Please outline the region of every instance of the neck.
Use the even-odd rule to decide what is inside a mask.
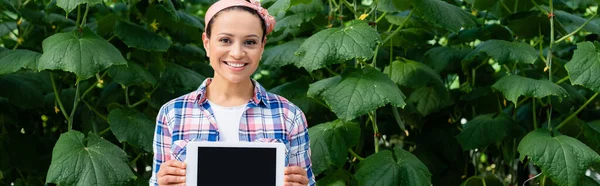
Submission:
[[[216,104],[222,106],[229,107],[242,105],[247,103],[252,97],[254,93],[254,86],[252,82],[249,78],[247,80],[237,83],[230,82],[216,75],[215,76],[210,84],[207,88],[207,99]]]

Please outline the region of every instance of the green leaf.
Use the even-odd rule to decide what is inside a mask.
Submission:
[[[429,30],[421,28],[407,28],[399,31],[396,35],[392,37],[391,41],[384,44],[384,46],[389,46],[393,44],[393,46],[398,46],[404,49],[419,48],[423,46],[427,46],[430,44],[426,43],[434,38],[434,36]],[[390,32],[380,35],[384,38],[388,36],[392,33]]]
[[[172,63],[165,63],[166,69],[162,76],[161,80],[161,84],[168,92],[172,93],[178,90],[186,91],[187,92],[191,91],[196,90],[206,77],[203,76],[185,67]]]
[[[419,159],[409,152],[400,148],[394,148],[393,151],[388,150],[384,150],[369,156],[365,160],[360,162],[359,167],[360,167],[355,174],[355,176],[360,185],[371,186],[388,186],[409,185],[420,186],[431,185],[431,175],[428,169]]]
[[[68,14],[79,5],[83,4],[88,3],[91,5],[102,2],[102,0],[56,0],[56,5],[61,8],[65,10],[67,14]]]
[[[572,59],[565,66],[570,78],[572,85],[580,85],[584,87],[588,88],[596,92],[600,92],[600,58],[598,58],[600,51],[598,46],[598,42],[583,42],[577,44],[577,48],[574,52]]]
[[[117,146],[91,132],[86,140],[83,133],[76,131],[70,131],[65,133],[61,134],[53,149],[51,164],[47,175],[46,182],[61,185],[123,185],[131,179],[137,178],[132,172],[127,163],[127,154]]]
[[[518,147],[521,161],[527,156],[531,159],[533,163],[541,168],[542,172],[550,178],[556,184],[570,186],[578,186],[580,178],[584,176],[585,172],[593,162],[600,162],[600,155],[576,139],[565,135],[559,135],[552,137],[549,131],[545,129],[538,129],[527,134],[521,141]]]
[[[320,179],[317,180],[317,185],[322,186],[320,185],[333,186],[346,186],[348,182],[356,180],[352,180],[353,176],[351,173],[344,169],[337,169],[335,172],[331,173],[326,173],[325,176]]]
[[[492,8],[498,1],[499,0],[472,0],[473,2],[472,4],[474,9],[481,10],[488,10]]]
[[[80,80],[84,80],[94,76],[97,73],[113,65],[121,65],[127,63],[119,51],[114,46],[104,39],[95,34],[88,29],[84,29],[82,35],[78,36],[77,32],[69,33],[57,33],[45,39],[42,44],[43,53],[39,59],[38,70],[43,70],[47,69],[54,70],[60,70],[72,72],[76,74]]]
[[[510,30],[504,26],[497,24],[493,24],[489,25],[486,25],[482,27],[475,28],[462,30],[457,33],[451,33],[448,37],[448,45],[453,45],[471,42],[476,40],[485,41],[494,39],[497,40],[513,40],[513,36]]]
[[[116,36],[124,42],[127,46],[136,48],[148,51],[157,51],[166,52],[172,42],[168,40],[157,34],[137,25],[128,22],[122,21],[117,21],[114,32]]]
[[[311,137],[311,142],[310,144],[312,152],[313,171],[316,176],[326,170],[332,165],[343,169],[348,153],[348,149],[358,144],[360,133],[360,127],[357,123],[351,122],[346,122],[339,120],[330,122],[324,123],[309,128],[309,134]]]
[[[4,7],[4,8],[9,10],[15,13],[19,13],[19,11],[15,8],[13,4],[7,0],[0,0],[0,6]]]
[[[515,104],[518,103],[518,98],[521,96],[540,98],[552,95],[557,96],[560,98],[568,96],[568,93],[561,87],[547,80],[537,80],[529,78],[516,75],[506,75],[496,82],[492,87],[492,88],[501,92],[507,99]]]
[[[178,10],[177,12],[176,12],[179,18],[179,23],[180,23],[193,27],[197,28],[204,29],[204,26],[202,22],[197,18],[193,15],[191,15],[186,12]]]
[[[309,87],[309,81],[307,77],[302,77],[293,81],[284,83],[285,84],[280,85],[269,90],[271,92],[286,98],[297,106],[305,113],[311,113],[316,107],[320,107],[320,105],[312,99],[307,97],[307,91]]]
[[[467,61],[471,61],[475,59],[480,53],[484,53],[492,58],[497,61],[500,65],[505,64],[509,62],[515,62],[528,64],[532,64],[536,61],[539,56],[539,54],[533,47],[526,43],[520,42],[511,42],[500,40],[490,40],[481,44],[474,49],[464,60]]]
[[[13,21],[13,22],[4,21],[1,25],[0,23],[0,36],[5,36],[5,35],[10,33],[17,28],[17,26],[16,22]],[[3,0],[0,0],[1,1]]]
[[[314,19],[318,13],[323,10],[323,5],[322,1],[318,0],[311,0],[310,4],[304,4],[292,5],[288,11],[294,13],[286,16],[279,20],[277,20],[277,24],[275,26],[274,31],[278,31],[284,28],[298,28],[303,23],[308,22]]]
[[[0,52],[0,75],[15,72],[21,69],[30,69],[35,71],[37,68],[37,64],[38,60],[41,55],[40,53],[35,52],[28,50],[20,49],[15,50],[8,50]]]
[[[135,62],[129,61],[127,65],[123,65],[113,66],[108,69],[108,73],[111,78],[115,81],[124,86],[130,86],[140,84],[146,82],[152,84],[153,86],[156,85],[156,79],[143,67]]]
[[[289,9],[291,5],[291,0],[277,0],[267,9],[269,13],[270,14],[275,16],[279,14],[279,13],[283,13]]]
[[[582,125],[584,137],[587,139],[588,145],[597,152],[600,153],[600,120],[596,120]]]
[[[555,13],[556,18],[564,28],[569,33],[574,31],[586,22],[587,20],[583,18],[576,15],[571,14],[567,12],[559,10],[558,9]],[[589,22],[583,29],[583,30],[598,34],[600,34],[600,26],[593,22]]]
[[[407,60],[401,61],[397,60],[397,61],[392,62],[391,66],[388,66],[384,69],[384,73],[390,75],[392,80],[396,83],[403,86],[414,88],[422,87],[431,81],[438,84],[443,84],[441,77],[432,69],[423,63],[417,62],[411,60]]]
[[[513,33],[517,38],[521,38],[526,39],[530,38],[539,37],[541,31],[541,35],[550,35],[550,25],[548,17],[543,12],[539,11],[526,11],[512,14],[503,20],[503,25],[506,25]],[[559,31],[559,25],[555,24],[555,32]],[[531,24],[535,22],[537,24]]]
[[[392,1],[399,1],[397,0],[379,0],[378,2],[377,9],[383,12],[392,13],[390,12],[395,12],[399,11],[399,8],[396,7],[394,2]]]
[[[302,56],[302,60],[297,62],[295,66],[303,67],[310,72],[328,65],[342,62],[349,59],[356,58],[360,58],[367,59],[372,57],[374,53],[374,49],[377,43],[380,40],[379,33],[364,22],[356,20],[350,22],[346,28],[332,28],[321,31],[313,35],[309,38],[305,40],[296,53],[297,55]]]
[[[148,152],[152,152],[152,143],[154,132],[154,122],[142,113],[134,109],[130,109],[115,109],[111,111],[108,116],[108,123],[110,124],[111,130],[113,133],[121,143],[125,142],[125,141]]]
[[[414,8],[419,15],[428,22],[453,32],[457,32],[463,29],[473,28],[477,26],[476,18],[461,8],[440,0],[418,0],[414,2]]]
[[[291,6],[297,5],[300,4],[308,4],[317,0],[290,0],[291,2]]]
[[[316,82],[309,85],[309,88],[307,94],[308,97],[312,97],[315,98],[319,96],[323,96],[321,94],[328,89],[338,84],[342,79],[342,77],[338,75],[339,76],[335,76],[320,80]]]
[[[446,89],[442,84],[440,84],[433,86],[424,86],[417,89],[411,93],[407,100],[408,102],[413,104],[416,106],[417,110],[421,115],[426,116],[448,105],[451,101],[449,93]]]
[[[331,106],[332,111],[340,118],[348,121],[381,107],[389,103],[395,107],[403,107],[407,104],[404,101],[405,96],[395,84],[384,74],[373,68],[367,67],[363,69],[348,68],[342,75],[342,80],[336,85],[323,92],[323,97],[326,103]]]
[[[582,186],[600,186],[600,182],[588,176],[583,176],[579,183]]]
[[[304,41],[304,39],[295,39],[295,40],[267,48],[264,52],[263,57],[262,65],[267,67],[274,68],[278,68],[289,64],[293,64],[300,61],[300,57],[296,56],[294,53],[300,46]]]
[[[8,91],[0,91],[0,97],[8,98],[8,101],[20,107],[27,108],[33,108],[43,106],[44,100],[43,93],[40,89],[39,82],[33,78],[31,73],[13,73],[0,76],[0,90],[10,90]]]
[[[461,68],[453,68],[458,65],[451,65],[454,64],[460,64],[460,61],[472,51],[471,49],[467,48],[463,48],[459,49],[446,47],[436,47],[427,51],[424,55],[424,63],[431,67],[437,74],[444,71],[448,71],[452,72]]]
[[[456,137],[456,138],[463,148],[463,150],[471,150],[485,147],[491,144],[498,142],[502,140],[506,137],[510,135],[511,129],[517,127],[513,120],[510,117],[503,113],[499,114],[495,113],[476,116],[473,120],[469,121],[463,126],[463,130]]]

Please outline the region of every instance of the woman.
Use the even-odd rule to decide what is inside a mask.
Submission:
[[[257,82],[250,78],[257,68],[263,52],[267,34],[273,30],[275,21],[257,1],[231,0],[221,0],[211,6],[205,14],[205,33],[203,33],[203,43],[211,66],[214,70],[214,77],[206,79],[197,90],[170,101],[162,106],[157,117],[157,122],[154,140],[154,156],[153,173],[149,183],[153,185],[185,185],[185,145],[190,141],[239,141],[262,142],[280,142],[285,144],[287,148],[285,175],[284,179],[285,185],[315,185],[314,177],[311,167],[308,131],[305,116],[299,108],[284,98],[268,92]]]

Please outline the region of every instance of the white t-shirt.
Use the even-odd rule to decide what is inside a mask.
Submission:
[[[219,131],[219,135],[220,141],[231,142],[239,142],[239,127],[241,118],[246,108],[246,104],[238,106],[232,107],[224,107],[207,100],[210,105],[216,120],[217,126]]]

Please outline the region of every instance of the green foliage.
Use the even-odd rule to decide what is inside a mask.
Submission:
[[[268,36],[260,67],[252,77],[272,92],[283,96],[302,109],[308,122],[313,165],[318,185],[528,185],[598,185],[599,180],[583,174],[589,170],[594,174],[600,170],[600,108],[599,27],[595,11],[600,2],[595,0],[400,0],[359,1],[299,0],[265,0],[261,2],[277,20],[274,31]],[[77,0],[34,1],[0,0],[0,149],[8,152],[0,156],[0,185],[147,185],[152,164],[152,141],[156,115],[160,106],[172,99],[197,89],[201,82],[214,74],[202,44],[203,15],[212,1],[197,0],[123,1]],[[525,184],[527,175],[543,174]]]

